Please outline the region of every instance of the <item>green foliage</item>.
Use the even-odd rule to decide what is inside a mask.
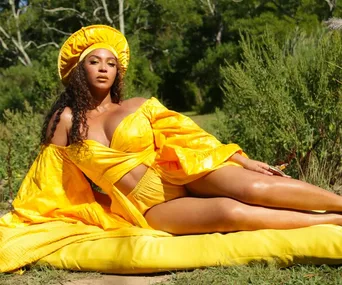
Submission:
[[[306,173],[308,165],[313,154],[317,157],[318,161],[328,160],[332,171],[332,183],[341,176],[342,136],[341,128],[342,124],[342,86],[339,81],[341,77],[342,55],[342,50],[340,46],[341,35],[337,33],[319,33],[314,36],[306,36],[298,33],[289,38],[285,45],[279,45],[272,35],[266,34],[262,37],[262,41],[247,37],[242,40],[243,59],[240,64],[229,65],[222,70],[226,98],[224,108],[226,128],[221,128],[221,139],[225,141],[234,141],[242,145],[253,158],[263,160],[273,164],[282,163],[294,156],[302,173]]]
[[[150,60],[142,53],[136,45],[138,45],[138,39],[134,36],[128,39],[129,43],[130,41],[131,58],[128,70],[125,76],[125,98],[136,97],[136,96],[148,98],[157,94],[158,85],[161,80],[151,69],[152,64]]]
[[[265,29],[277,34],[277,41],[284,42],[289,31],[297,28],[312,34],[328,17],[341,15],[341,3],[337,3],[335,9],[330,10],[327,1],[317,0],[262,1],[258,0],[241,1],[213,0],[204,1],[188,0],[124,0],[124,20],[125,32],[131,47],[132,61],[127,79],[127,97],[137,93],[146,96],[154,95],[168,102],[171,108],[179,110],[197,110],[201,112],[210,112],[222,105],[223,94],[220,87],[223,79],[219,71],[225,61],[232,63],[240,60],[240,32],[253,35],[260,40]],[[57,53],[67,36],[84,26],[95,24],[105,24],[119,28],[119,8],[118,1],[106,1],[106,11],[102,1],[84,0],[73,3],[66,0],[32,0],[28,1],[15,1],[15,14],[9,2],[0,3],[1,40],[0,59],[0,67],[5,68],[26,65],[41,63],[47,51]],[[21,94],[22,86],[18,85],[20,90],[8,90],[10,94],[19,93],[19,96],[5,99],[7,105],[0,112],[5,108],[22,108],[21,99],[26,98],[34,108],[36,99],[40,96],[33,93],[29,96]],[[56,70],[54,61],[53,69],[43,70],[41,79],[48,82],[50,77]],[[36,81],[35,75],[28,76],[29,70],[23,71],[18,67],[18,75],[32,81]],[[51,82],[42,88],[49,93],[53,88]],[[14,85],[10,74],[6,89]],[[36,92],[29,83],[29,92]],[[56,76],[52,80],[58,80]],[[38,80],[38,86],[42,82]]]
[[[39,148],[39,139],[42,122],[42,116],[34,112],[27,102],[24,105],[24,111],[20,112],[19,111],[13,112],[6,110],[4,113],[4,122],[0,123],[0,201],[6,201],[13,198],[18,190],[21,182],[38,152]]]
[[[230,43],[224,43],[207,49],[202,59],[197,62],[193,67],[192,74],[196,83],[198,90],[195,94],[197,99],[195,111],[196,110],[200,113],[209,113],[214,111],[216,106],[222,106],[224,96],[222,91],[220,87],[223,79],[220,72],[221,67],[225,64],[226,59],[233,58],[237,56],[237,48],[234,44]]]
[[[12,66],[6,69],[0,69],[0,92],[2,95],[0,98],[0,116],[3,115],[4,110],[8,109],[17,110],[24,110],[25,101],[28,101],[31,106],[37,111],[42,110],[42,107],[49,96],[57,94],[59,90],[60,86],[56,68],[56,61],[57,52],[54,50],[47,50],[41,54],[41,62],[33,62],[33,66],[26,66],[18,65]]]
[[[14,66],[1,71],[0,92],[2,95],[0,99],[0,111],[2,114],[4,110],[8,108],[19,109],[23,107],[23,103],[27,93],[32,94],[32,87],[29,85],[32,85],[34,75],[33,74],[33,69],[30,67]]]

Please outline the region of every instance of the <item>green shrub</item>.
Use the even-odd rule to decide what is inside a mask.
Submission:
[[[39,139],[42,122],[42,116],[34,112],[32,107],[25,101],[24,107],[24,111],[18,111],[14,112],[7,110],[4,113],[4,120],[0,124],[0,202],[7,201],[15,196],[25,175],[36,156],[39,150]]]
[[[33,66],[24,66],[20,64],[6,68],[0,69],[0,93],[2,94],[0,98],[0,116],[2,119],[4,110],[8,109],[13,110],[25,110],[24,102],[27,101],[33,107],[35,111],[39,111],[43,110],[48,96],[58,94],[60,90],[61,86],[60,80],[59,80],[56,67],[57,58],[57,54],[55,50],[50,51],[48,50],[41,54],[41,60],[38,62],[33,62]]]
[[[220,139],[226,142],[231,141],[239,143],[252,158],[262,160],[272,164],[278,164],[292,159],[293,174],[305,176],[308,172],[311,157],[314,155],[318,165],[329,160],[329,174],[332,184],[341,178],[342,134],[341,128],[342,122],[342,95],[341,74],[342,58],[341,37],[340,33],[319,33],[309,36],[297,33],[288,39],[284,45],[279,45],[272,34],[265,33],[262,42],[246,37],[242,39],[243,61],[239,64],[229,65],[222,69],[224,80],[225,103],[223,109],[224,116],[221,120],[218,129]]]

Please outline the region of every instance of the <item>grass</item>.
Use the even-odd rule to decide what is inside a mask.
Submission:
[[[35,285],[58,284],[63,284],[69,281],[73,281],[86,278],[89,279],[100,278],[101,274],[97,273],[87,272],[74,272],[65,270],[61,270],[50,267],[44,266],[33,266],[22,275],[14,274],[0,273],[0,285]]]
[[[246,284],[265,285],[299,285],[310,285],[314,284],[325,285],[335,285],[342,284],[342,267],[331,266],[323,265],[319,266],[309,265],[297,265],[283,269],[279,268],[274,265],[267,265],[260,263],[246,266],[222,267],[213,267],[186,272],[176,272],[171,274],[168,281],[155,283],[159,285],[208,285],[231,284],[242,285]],[[55,269],[50,267],[33,267],[22,275],[12,274],[0,274],[0,285],[34,285],[57,284],[64,284],[69,281],[73,281],[76,284],[82,284],[82,279],[100,279],[102,275],[98,273],[80,272],[75,272]]]
[[[9,211],[10,207],[10,205],[8,203],[0,202],[0,217],[1,217]]]
[[[217,121],[218,119],[218,117],[216,113],[205,114],[203,115],[198,115],[194,112],[184,112],[183,114],[188,116],[197,124],[206,131],[211,134],[217,137],[218,137],[218,130],[213,127],[213,122]]]
[[[192,120],[204,129],[207,130],[211,128],[210,125],[211,123],[217,119],[217,117],[215,113],[206,114],[202,115],[199,115],[194,112],[185,112],[181,114],[183,114],[190,117]]]
[[[232,267],[227,268],[221,267],[203,269],[203,270],[198,269],[191,272],[186,272],[173,274],[170,280],[166,282],[158,283],[158,285],[205,285],[209,284],[213,285],[224,284],[235,284],[239,285],[250,284],[263,285],[280,284],[285,285],[296,284],[307,285],[311,284],[330,285],[342,284],[342,267],[334,267],[325,265],[319,266],[308,265],[294,266],[284,269],[280,269],[273,265],[266,266],[262,264],[253,264],[255,265]]]
[[[10,207],[9,203],[1,202],[0,203],[0,210],[4,210],[5,211],[9,209]]]

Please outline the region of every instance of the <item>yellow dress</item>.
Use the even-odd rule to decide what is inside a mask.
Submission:
[[[62,269],[82,270],[124,274],[166,271],[177,269],[189,269],[209,266],[247,264],[252,261],[277,262],[284,267],[295,263],[330,264],[342,264],[342,226],[323,225],[291,230],[274,230],[244,231],[226,234],[211,234],[180,236],[173,236],[168,233],[151,229],[142,215],[135,207],[113,184],[127,172],[142,163],[154,169],[165,180],[175,184],[184,184],[226,164],[234,164],[226,160],[233,154],[237,152],[243,153],[238,145],[232,144],[224,145],[202,130],[188,118],[166,109],[153,97],[144,103],[137,111],[124,119],[114,133],[110,147],[106,147],[97,142],[90,140],[85,140],[85,147],[79,150],[75,146],[61,147],[53,145],[43,147],[24,180],[13,204],[15,210],[0,219],[0,272],[10,272],[35,262],[46,263]],[[83,172],[110,196],[112,203],[110,208],[96,202],[91,188]]]
[[[143,216],[127,198],[114,185],[121,177],[140,164],[153,168],[166,182],[182,185],[188,183],[223,165],[236,163],[226,161],[236,152],[243,152],[237,144],[222,145],[216,138],[202,130],[189,118],[166,108],[154,97],[143,103],[136,112],[127,116],[119,125],[113,135],[110,148],[92,140],[85,140],[85,146],[80,149],[74,145],[63,147],[50,144],[42,149],[24,180],[13,204],[15,211],[0,219],[0,258],[3,262],[0,266],[0,271],[9,271],[35,261],[43,256],[37,253],[47,254],[46,248],[56,249],[64,244],[68,239],[72,242],[78,241],[77,237],[94,233],[107,236],[110,230],[110,236],[128,236],[140,235],[169,236],[169,234],[151,229]],[[91,188],[84,174],[100,187],[108,194],[112,202],[110,209],[96,202]]]

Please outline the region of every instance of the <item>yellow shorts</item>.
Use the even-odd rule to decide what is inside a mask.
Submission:
[[[154,206],[160,204],[164,202],[178,198],[188,196],[186,189],[183,185],[174,185],[162,180],[156,172],[152,168],[148,168],[148,169],[144,175],[131,192],[126,197],[131,201],[142,214],[145,214],[147,210],[148,210]]]

